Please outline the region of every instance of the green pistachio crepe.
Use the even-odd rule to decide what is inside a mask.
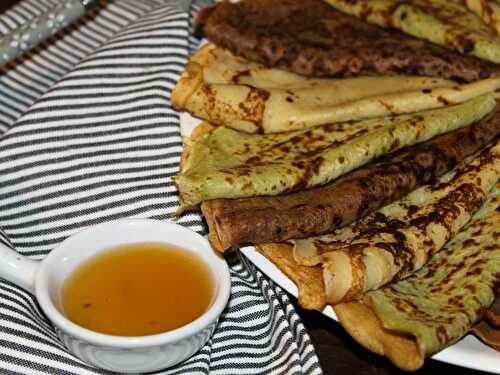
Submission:
[[[433,253],[437,252],[449,240],[454,237],[480,207],[489,191],[496,183],[500,174],[500,138],[493,146],[471,160],[462,163],[454,170],[441,177],[435,184],[423,186],[405,197],[369,215],[360,221],[339,229],[331,234],[295,241],[294,256],[299,264],[313,266],[322,263],[327,302],[334,304],[359,298],[367,291],[377,289],[388,283],[405,278],[423,266]]]
[[[500,282],[500,181],[490,192],[484,204],[461,231],[439,251],[435,253],[423,267],[408,278],[367,293],[361,300],[337,304],[333,306],[341,324],[355,340],[377,354],[387,356],[396,366],[407,371],[412,371],[422,367],[425,358],[447,347],[465,335],[481,317],[481,312],[490,307]],[[297,263],[292,255],[292,247],[286,243],[257,245],[257,248],[297,285],[299,293],[299,304],[305,308],[323,310],[326,300],[322,271],[320,266],[304,266]]]
[[[213,45],[207,45],[192,56],[181,79],[173,90],[171,101],[176,109],[186,111],[215,125],[220,125],[251,133],[274,133],[314,127],[326,124],[411,113],[431,109],[445,107],[465,101],[500,88],[500,77],[487,79],[467,84],[460,85],[455,82],[436,78],[395,76],[389,77],[361,77],[345,79],[311,79],[277,69],[269,69],[260,64],[247,61]]]
[[[398,29],[411,35],[457,51],[464,54],[469,54],[496,63],[500,63],[500,39],[495,30],[483,21],[480,17],[466,7],[463,1],[455,0],[412,0],[408,1],[390,0],[325,0],[339,10],[366,20],[380,26]]]
[[[476,321],[481,318],[482,311],[490,306],[495,298],[495,291],[500,282],[500,181],[489,194],[485,203],[473,217],[470,223],[440,251],[434,254],[428,263],[413,275],[403,280],[367,294],[363,300],[339,304],[334,307],[341,324],[356,340],[369,349],[381,355],[385,355],[397,366],[405,370],[415,370],[421,367],[425,358],[456,342],[468,332]]]
[[[481,119],[495,108],[497,103],[494,94],[487,94],[459,105],[408,115],[390,118],[367,120],[354,123],[331,124],[306,130],[266,135],[254,135],[235,131],[228,128],[221,127],[197,141],[187,143],[182,172],[174,178],[180,193],[181,209],[193,207],[203,201],[218,198],[232,198],[262,195],[273,195],[324,184],[384,154],[400,148],[422,142],[446,132],[469,125]]]

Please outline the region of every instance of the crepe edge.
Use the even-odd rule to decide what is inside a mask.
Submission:
[[[482,341],[486,345],[500,352],[500,329],[495,327],[487,322],[485,319],[484,319],[479,322],[471,329],[471,333]]]
[[[216,210],[210,202],[211,201],[201,202],[200,207],[209,229],[208,238],[213,248],[219,252],[223,252],[229,248],[227,240],[223,235],[221,237],[216,220]],[[201,121],[192,131],[190,136],[183,138],[183,151],[181,157],[179,175],[185,171],[187,160],[190,154],[192,142],[198,141],[209,134],[217,128],[216,126],[206,121]],[[183,204],[183,194],[179,188],[174,177],[173,180],[176,185],[179,194],[181,205],[176,214],[176,217],[191,207],[185,206]]]
[[[293,258],[293,246],[285,243],[267,243],[256,245],[256,249],[270,261],[291,280],[298,287],[298,295],[299,305],[305,309],[322,311],[326,305],[326,297],[321,266],[312,267],[299,265]]]
[[[173,108],[179,111],[183,111],[186,110],[186,105],[189,100],[197,89],[203,84],[203,62],[207,61],[210,52],[215,46],[208,44],[201,47],[190,59],[186,65],[181,77],[172,91],[170,100]]]
[[[213,125],[205,121],[201,121],[192,131],[191,135],[182,138],[183,148],[179,165],[179,173],[175,176],[172,177],[172,180],[175,185],[179,195],[180,206],[175,213],[175,217],[179,217],[182,213],[191,209],[195,209],[197,207],[195,206],[184,205],[185,198],[184,200],[185,193],[182,192],[177,182],[177,177],[185,171],[187,159],[188,159],[191,151],[191,143],[198,140],[202,138],[217,128]]]
[[[403,370],[408,371],[415,371],[421,368],[424,363],[425,357],[420,350],[416,339],[412,336],[402,334],[384,329],[380,321],[370,303],[369,297],[365,297],[363,300],[341,303],[333,306],[339,322],[352,338],[367,349],[379,355],[387,357],[394,365]]]
[[[215,217],[216,216],[212,209],[212,205],[206,202],[202,202],[200,206],[203,215],[207,223],[209,229],[208,238],[213,248],[220,252],[224,252],[229,247],[224,245],[224,240],[219,236],[219,232],[217,229],[217,225]],[[217,127],[206,121],[203,121],[194,128],[189,139],[191,141],[197,141],[201,139],[212,132]],[[181,168],[180,172],[184,171],[185,160],[189,157],[190,147],[189,143],[186,143],[183,152],[181,162]]]
[[[217,215],[217,209],[216,205],[212,204],[213,201],[207,201],[201,203],[201,210],[206,221],[209,229],[208,238],[211,244],[214,249],[220,252],[224,252],[229,248],[227,240],[223,234],[223,232],[218,230]]]

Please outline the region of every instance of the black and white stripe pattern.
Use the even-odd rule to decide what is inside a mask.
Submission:
[[[147,217],[168,220],[178,206],[177,192],[169,177],[177,173],[182,149],[178,114],[169,107],[169,95],[197,41],[189,35],[189,20],[198,5],[180,1],[156,0],[102,0],[99,8],[0,72],[0,167],[2,171],[0,182],[0,241],[35,259],[40,259],[62,240],[82,227],[122,217]],[[232,277],[232,298],[213,337],[198,354],[165,374],[321,374],[316,355],[303,326],[284,293],[238,253],[228,255]],[[66,351],[31,295],[18,287],[0,279],[0,374],[89,374],[102,372],[85,365]],[[16,7],[0,17],[0,32],[4,33],[56,4],[57,0],[24,0]],[[183,215],[179,222],[202,234],[204,227],[198,212]]]
[[[111,5],[106,1],[101,1],[99,9],[94,10],[86,17],[67,28],[63,33],[58,34],[17,61],[0,69],[0,94],[2,98],[2,106],[0,110],[0,133],[6,131],[23,112],[43,93],[81,60],[99,47],[121,29],[141,15],[159,5],[152,2],[136,4],[132,1],[121,6]],[[31,19],[57,5],[57,0],[26,0],[0,16],[0,33],[5,34]]]

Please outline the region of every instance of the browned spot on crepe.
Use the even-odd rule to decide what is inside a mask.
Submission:
[[[274,67],[286,69],[302,75],[347,77],[365,75],[416,75],[449,78],[468,82],[500,74],[500,69],[498,65],[458,53],[402,33],[396,30],[385,30],[367,22],[342,13],[320,0],[279,0],[257,1],[246,0],[236,3],[222,2],[212,7],[202,9],[195,19],[195,27],[198,33],[202,34],[215,44],[247,58]],[[468,39],[463,38],[460,44],[465,52],[473,47]]]

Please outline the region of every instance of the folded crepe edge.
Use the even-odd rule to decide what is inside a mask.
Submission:
[[[192,55],[178,83],[173,91],[171,100],[175,109],[187,111],[223,126],[250,133],[261,132],[272,133],[310,128],[331,122],[335,123],[348,121],[406,114],[447,107],[464,102],[500,88],[500,77],[495,77],[465,84],[446,85],[442,87],[430,85],[428,89],[412,89],[402,92],[376,94],[342,102],[329,106],[322,105],[313,110],[310,105],[299,105],[300,111],[284,115],[270,107],[270,102],[277,104],[280,100],[269,100],[268,95],[279,98],[268,89],[254,85],[210,83],[205,82],[205,69],[214,64],[224,66],[224,61],[218,61],[212,51],[227,51],[210,43]],[[255,95],[245,113],[252,107],[252,112],[258,111],[248,119],[241,113],[232,115],[227,118],[220,117],[220,113],[233,112],[238,113],[243,109],[242,102],[237,106],[226,99],[217,99],[218,95],[211,93],[216,86],[215,92],[221,93],[242,86],[252,90],[246,96],[253,92]],[[265,93],[265,98],[256,99],[260,94]]]
[[[223,252],[229,248],[227,240],[224,238],[223,231],[218,230],[214,205],[209,201],[201,203],[200,207],[209,229],[208,238],[212,246],[216,251]],[[192,143],[201,139],[212,132],[217,127],[206,121],[201,121],[191,132],[190,136],[183,137],[183,151],[181,156],[179,173],[181,173],[185,170],[186,162],[189,157]],[[183,203],[184,199],[183,194],[177,185],[176,180],[176,175],[172,179],[179,193],[180,206],[175,213],[175,217],[179,217],[183,212],[196,207],[186,206]]]
[[[500,329],[500,282],[499,284],[495,290],[495,295],[497,296],[493,304],[489,309],[485,311],[485,318],[490,325],[499,329]]]
[[[484,312],[484,316],[482,320],[472,327],[471,332],[473,334],[487,345],[500,352],[500,283],[495,290],[496,298],[491,307]]]
[[[371,306],[366,295],[365,300],[342,303],[332,306],[340,323],[353,339],[369,350],[381,356],[385,356],[396,366],[407,371],[415,371],[423,366],[425,358],[424,352],[419,346],[415,337],[384,329],[374,310]],[[307,266],[299,265],[293,257],[292,245],[284,243],[257,244],[256,249],[262,254],[297,285],[299,293],[299,303],[302,308],[321,311],[326,305],[326,295],[324,286],[321,266]]]
[[[281,271],[297,286],[299,305],[305,309],[322,311],[326,305],[326,295],[323,280],[322,271],[320,266],[314,267],[303,266],[298,264],[293,258],[292,245],[285,243],[268,243],[256,245],[256,249],[269,260]]]
[[[387,357],[394,365],[403,370],[408,371],[413,371],[417,370],[423,366],[425,358],[424,352],[420,347],[415,337],[384,329],[380,321],[370,303],[369,297],[365,296],[364,300],[341,303],[333,306],[334,310],[341,325],[356,341],[367,349],[379,355]]]
[[[342,303],[332,306],[341,325],[354,340],[367,349],[379,355],[387,357],[396,367],[406,371],[414,371],[420,369],[423,365],[426,357],[424,349],[415,336],[395,330],[384,328],[382,323],[378,316],[373,303],[369,295],[364,295],[361,300]],[[257,244],[257,250],[269,260],[298,286],[299,294],[299,305],[306,309],[322,310],[326,305],[326,297],[321,270],[321,266],[307,266],[299,265],[293,257],[292,245],[284,243]],[[478,331],[473,331],[474,334],[479,335]]]
[[[484,343],[490,347],[500,352],[500,329],[495,327],[491,325],[484,319],[478,323],[471,329],[471,333],[479,339]]]
[[[217,216],[214,212],[215,208],[211,201],[201,202],[200,208],[209,228],[208,239],[214,249],[220,252],[223,252],[229,248],[223,235],[224,233],[218,229],[216,218]],[[206,121],[203,121],[194,128],[189,138],[189,141],[197,141],[201,139],[212,132],[217,127]],[[187,159],[189,155],[189,142],[186,142],[184,151],[182,157],[183,160]],[[183,171],[185,164],[181,162],[181,167],[180,172]]]
[[[179,111],[182,111],[186,109],[186,104],[193,94],[203,83],[203,66],[201,62],[206,60],[210,52],[214,47],[208,44],[199,49],[196,53],[196,58],[191,58],[186,65],[181,77],[175,86],[172,91],[170,100],[173,108]]]
[[[224,235],[224,231],[220,230],[216,217],[218,216],[216,213],[217,209],[216,205],[211,204],[212,201],[201,202],[201,210],[206,221],[209,229],[208,238],[213,248],[219,252],[223,252],[229,248],[227,240]]]
[[[186,163],[189,157],[191,150],[191,146],[192,142],[199,140],[205,136],[213,131],[217,127],[205,121],[202,121],[193,129],[191,135],[182,138],[183,148],[179,165],[179,175],[184,171],[186,167]],[[179,193],[180,206],[179,207],[174,214],[178,218],[182,213],[191,209],[195,209],[197,207],[195,206],[184,205],[184,195],[178,185],[176,180],[177,176],[173,176],[172,180],[175,185],[177,190]]]
[[[355,240],[361,239],[365,242],[350,244],[351,238],[347,243],[333,244],[330,251],[317,256],[324,269],[325,286],[328,300],[332,305],[360,298],[363,294],[382,287],[397,280],[392,267],[395,267],[395,257],[378,245],[371,242],[371,235],[375,237],[385,231],[379,228]],[[478,185],[477,189],[470,192],[475,194],[482,203],[475,208],[463,208],[463,215],[469,218],[453,231],[447,229],[451,238],[455,237],[480,208],[487,198],[489,189],[497,183],[499,167],[500,137],[491,144],[485,148],[472,159],[462,161],[451,173],[456,174],[448,183],[450,187],[446,195],[438,199],[429,196],[430,201],[425,203],[419,210],[423,210],[428,206],[428,212],[438,211],[443,216],[448,215],[440,202],[447,196],[451,196],[472,180]],[[426,263],[434,251],[438,251],[446,242],[433,249],[437,245],[433,237],[427,233],[434,233],[435,229],[431,232],[427,229],[420,235],[427,236],[432,245],[416,241],[411,245],[412,255],[416,259],[418,255],[418,249],[424,249],[428,246],[428,251],[423,253],[424,259],[422,264],[410,271],[405,271],[412,273]],[[434,183],[422,186],[410,194],[429,189],[436,191],[435,186],[441,186],[445,175]],[[407,244],[412,243],[406,239],[414,235],[408,230],[399,232],[406,240]],[[370,282],[370,270],[377,270],[383,275],[373,272],[375,282]],[[385,207],[404,204],[404,200],[398,200]],[[471,198],[466,195],[462,195],[464,200]],[[435,224],[429,227],[427,223],[427,228],[436,228]],[[458,216],[453,221],[459,223]],[[296,241],[296,247],[302,242]],[[481,181],[485,183],[483,187]]]

